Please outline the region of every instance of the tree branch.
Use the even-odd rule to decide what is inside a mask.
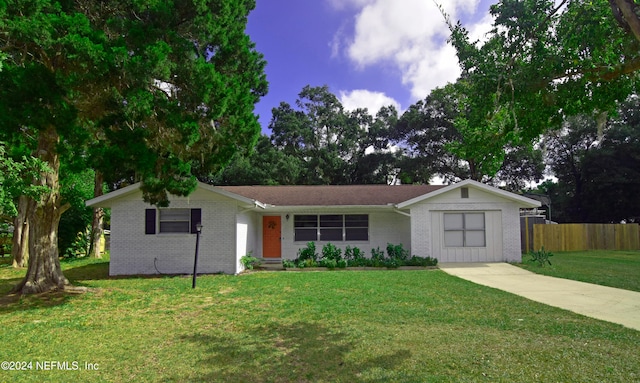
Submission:
[[[640,18],[634,10],[639,7],[633,0],[609,0],[613,15],[621,26],[626,30],[630,30],[638,41],[640,41]]]

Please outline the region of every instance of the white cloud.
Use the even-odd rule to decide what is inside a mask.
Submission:
[[[468,28],[470,35],[470,39],[472,42],[478,40],[482,42],[486,41],[487,33],[492,29],[493,25],[493,18],[488,12],[482,19],[472,25],[468,26]]]
[[[401,2],[394,0],[344,0],[341,9],[348,6],[357,9],[354,24],[353,35],[349,36],[342,28],[334,37],[343,43],[332,45],[345,50],[346,56],[360,68],[381,64],[394,66],[401,72],[403,84],[409,88],[414,99],[423,99],[434,88],[456,80],[460,71],[455,51],[446,41],[450,33],[443,16],[434,1],[424,0],[405,0]],[[477,10],[480,0],[441,0],[442,7],[454,23],[463,15],[469,20]],[[488,31],[492,20],[488,15],[472,24],[466,24],[472,37],[479,38]],[[329,0],[336,8],[339,0]]]
[[[339,99],[346,110],[354,110],[358,108],[367,108],[370,115],[375,116],[382,107],[393,105],[400,113],[401,109],[400,103],[394,99],[381,92],[377,92],[363,89],[356,89],[358,90],[344,91],[339,91]]]

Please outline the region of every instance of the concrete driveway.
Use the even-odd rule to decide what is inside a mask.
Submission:
[[[446,263],[438,265],[440,269],[450,274],[472,282],[502,290],[525,297],[531,300],[568,310],[587,316],[619,324],[640,331],[640,292],[636,292],[570,280],[539,275],[506,263]]]

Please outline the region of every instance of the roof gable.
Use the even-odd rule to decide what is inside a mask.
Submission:
[[[117,190],[113,191],[101,196],[86,201],[86,206],[97,207],[110,207],[115,200],[126,196],[135,192],[139,192],[141,188],[141,183],[139,182]],[[200,182],[198,182],[198,188],[206,191],[215,193],[248,205],[253,205],[261,207],[265,207],[260,202],[237,194],[232,193],[217,187]]]
[[[527,208],[539,207],[541,202],[513,193],[494,187],[472,180],[468,179],[442,188],[426,195],[419,196],[409,200],[404,201],[398,204],[397,208],[405,208],[411,205],[422,202],[435,197],[463,187],[468,187],[475,188],[509,201],[517,203],[520,207]]]

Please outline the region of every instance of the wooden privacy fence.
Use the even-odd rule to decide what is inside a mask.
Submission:
[[[534,224],[533,237],[534,250],[538,250],[544,246],[544,249],[550,251],[573,251],[596,250],[636,250],[640,249],[640,225],[636,224]]]
[[[522,253],[527,253],[531,251],[538,250],[534,248],[534,224],[545,224],[545,217],[536,215],[534,216],[528,215],[526,216],[520,216],[521,248]]]

